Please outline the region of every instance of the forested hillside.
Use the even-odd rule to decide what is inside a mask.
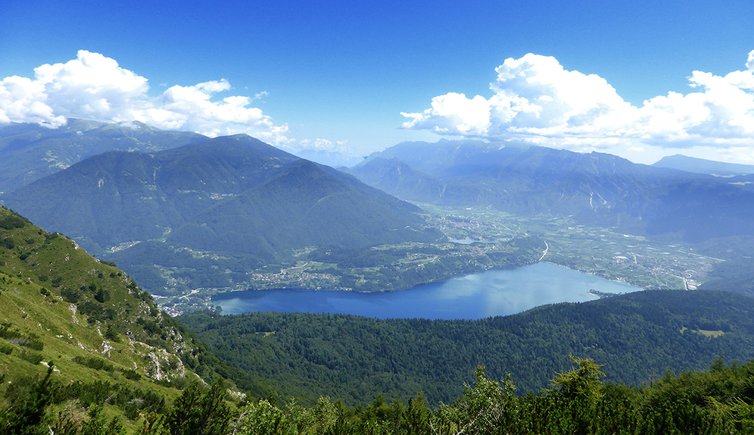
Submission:
[[[416,206],[399,200],[334,169],[301,159],[246,135],[237,135],[217,138],[156,153],[111,152],[94,156],[6,195],[6,203],[45,228],[65,233],[98,256],[111,256],[149,290],[162,295],[199,288],[252,287],[255,272],[275,271],[308,259],[307,255],[319,249],[336,252],[365,249],[377,245],[444,241],[443,234],[427,225]]]
[[[506,377],[499,381],[487,376],[482,368],[477,369],[475,381],[465,385],[462,394],[451,403],[432,408],[427,406],[423,396],[418,395],[406,402],[398,401],[390,403],[379,397],[365,407],[348,408],[327,398],[322,398],[310,408],[302,408],[294,403],[276,405],[265,400],[248,404],[242,411],[237,428],[246,433],[285,433],[460,434],[464,433],[487,434],[605,434],[628,433],[655,434],[722,433],[750,433],[753,429],[754,401],[750,381],[754,371],[754,362],[729,366],[717,360],[709,371],[684,373],[679,376],[668,375],[652,385],[635,388],[619,384],[604,383],[600,365],[591,360],[572,358],[573,364],[564,371],[554,374],[547,389],[521,397],[516,395],[516,384]]]
[[[490,375],[500,377],[509,371],[520,392],[534,391],[547,386],[551,373],[565,370],[568,354],[592,358],[603,363],[608,380],[636,385],[660,379],[666,372],[703,368],[716,358],[746,360],[754,358],[754,306],[750,298],[734,294],[711,292],[651,291],[617,296],[586,303],[545,306],[517,315],[472,321],[380,320],[350,316],[256,313],[234,316],[199,314],[180,317],[181,321],[194,330],[216,355],[241,373],[234,379],[241,385],[260,395],[284,398],[294,397],[311,402],[321,395],[328,395],[356,405],[381,394],[388,398],[409,398],[419,391],[424,393],[430,403],[446,402],[461,394],[461,387],[478,365],[485,365]]]

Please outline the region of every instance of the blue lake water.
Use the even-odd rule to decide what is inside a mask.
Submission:
[[[439,282],[393,292],[365,293],[335,291],[289,290],[291,289],[234,292],[217,295],[212,303],[221,307],[224,314],[235,314],[247,312],[284,312],[349,314],[379,318],[477,319],[493,316],[515,314],[541,305],[563,302],[581,302],[598,299],[588,291],[592,289],[606,293],[624,293],[638,291],[643,289],[621,282],[613,281],[550,263],[539,263],[532,265],[510,270],[495,270],[458,277]]]

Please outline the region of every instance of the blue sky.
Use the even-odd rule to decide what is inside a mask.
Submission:
[[[330,1],[306,2],[278,1],[199,2],[193,1],[5,1],[0,8],[0,80],[14,75],[35,80],[35,68],[44,64],[63,64],[77,58],[79,49],[117,61],[120,68],[146,80],[144,88],[138,82],[121,104],[146,104],[144,93],[162,100],[135,115],[155,120],[155,124],[218,134],[240,130],[247,121],[250,133],[294,147],[316,147],[360,155],[403,141],[463,136],[538,143],[583,151],[594,149],[617,153],[639,161],[678,152],[754,164],[754,136],[746,126],[719,128],[721,124],[747,122],[754,113],[747,100],[737,106],[740,116],[709,120],[716,128],[687,120],[696,114],[677,115],[674,119],[682,133],[657,127],[658,111],[690,106],[690,101],[676,101],[670,109],[667,100],[643,108],[644,101],[673,92],[688,95],[692,71],[710,73],[714,79],[736,71],[747,72],[747,57],[754,47],[754,1],[583,1],[579,2],[493,1],[464,2]],[[554,87],[593,89],[589,74],[600,76],[619,96],[620,102],[607,90],[591,97],[592,105],[575,114],[573,100],[555,98],[558,105],[540,110],[532,125],[532,112],[519,108],[504,120],[495,117],[504,103],[506,111],[523,96],[531,103]],[[191,110],[208,106],[189,104],[170,93],[170,113],[165,115],[165,92],[178,84],[183,95],[197,90],[216,102],[227,96],[247,96],[249,101],[237,101],[215,120],[191,120]],[[511,74],[558,76],[538,89],[500,78],[494,69],[509,59],[521,61],[503,68]],[[134,111],[115,110],[108,104],[108,113],[97,113],[96,107],[84,113],[103,120],[122,120]],[[613,118],[589,119],[589,124],[608,125],[597,130],[582,125],[585,114],[609,106]],[[55,98],[44,94],[52,116],[80,115],[73,107],[54,107]],[[44,115],[27,111],[6,117],[9,121],[34,120]],[[24,93],[17,91],[12,99],[0,100],[0,123],[3,105],[10,107]],[[754,91],[738,80],[735,84],[744,99]],[[720,106],[720,101],[710,97],[698,107]],[[632,125],[616,124],[617,117],[635,117]],[[700,80],[696,88],[712,89],[711,81]],[[467,110],[478,110],[479,117],[468,119]],[[225,84],[191,88],[200,83],[221,83]],[[501,103],[494,96],[516,97]],[[227,128],[217,122],[234,118]],[[232,110],[251,109],[236,117]],[[443,96],[463,94],[466,100]],[[636,133],[642,129],[653,129],[651,134]],[[539,56],[523,59],[528,52]],[[489,88],[495,81],[498,91]]]

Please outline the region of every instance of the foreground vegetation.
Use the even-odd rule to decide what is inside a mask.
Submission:
[[[153,410],[140,415],[140,424],[131,432],[157,434],[212,434],[235,433],[262,434],[321,434],[357,433],[361,434],[562,433],[642,433],[646,434],[751,432],[754,428],[754,390],[750,381],[754,375],[754,362],[727,366],[721,361],[715,362],[709,371],[666,376],[654,384],[640,388],[603,383],[600,366],[592,360],[572,358],[572,369],[554,375],[549,388],[523,396],[516,396],[516,387],[508,376],[498,382],[486,376],[483,368],[477,368],[475,382],[464,387],[463,394],[453,402],[432,408],[420,394],[406,402],[396,401],[389,403],[379,396],[367,406],[350,407],[326,397],[321,398],[312,406],[304,407],[292,402],[278,404],[264,399],[237,403],[228,401],[228,394],[220,381],[207,388],[192,383],[169,408],[158,400]],[[109,417],[103,409],[117,401],[117,387],[93,383],[80,385],[78,389],[63,388],[54,381],[50,369],[44,378],[35,382],[19,383],[6,406],[0,409],[0,430],[4,433],[125,433],[119,417]],[[61,401],[75,399],[86,408],[85,412],[60,407]]]

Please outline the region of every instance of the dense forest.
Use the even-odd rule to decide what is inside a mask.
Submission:
[[[751,380],[754,376],[754,363],[727,365],[717,359],[709,371],[665,376],[653,384],[638,388],[617,384],[604,383],[601,367],[591,359],[570,358],[573,364],[568,370],[555,374],[548,388],[522,396],[516,395],[516,387],[508,375],[499,381],[489,378],[481,367],[476,370],[475,381],[463,387],[463,393],[452,403],[430,407],[422,395],[417,395],[409,400],[388,402],[380,396],[365,406],[350,407],[324,396],[307,408],[293,401],[278,403],[264,399],[243,401],[232,400],[221,381],[209,386],[190,384],[170,407],[159,397],[154,398],[153,411],[140,413],[134,432],[145,434],[212,434],[234,433],[255,434],[359,434],[564,433],[643,433],[650,434],[751,432],[754,428],[754,391]],[[10,391],[7,404],[0,410],[0,431],[7,433],[117,434],[126,431],[119,417],[109,417],[101,404],[129,406],[119,385],[95,382],[63,387],[52,379],[52,365],[44,378],[29,382],[16,382],[17,387]],[[73,399],[85,405],[87,412],[76,414],[60,404]]]
[[[353,316],[255,313],[233,316],[203,313],[178,318],[205,342],[209,350],[234,369],[231,376],[238,385],[260,396],[298,399],[311,404],[324,394],[339,398],[352,405],[361,404],[381,393],[385,398],[406,400],[421,390],[430,404],[451,400],[461,394],[463,382],[469,382],[475,367],[483,364],[494,378],[509,373],[521,392],[535,391],[547,386],[552,373],[566,370],[568,354],[592,358],[601,363],[609,381],[638,385],[660,379],[667,372],[705,368],[718,356],[726,361],[754,359],[754,305],[748,296],[716,292],[648,291],[617,296],[586,303],[544,306],[517,315],[472,321],[437,321],[417,319],[380,320]]]

